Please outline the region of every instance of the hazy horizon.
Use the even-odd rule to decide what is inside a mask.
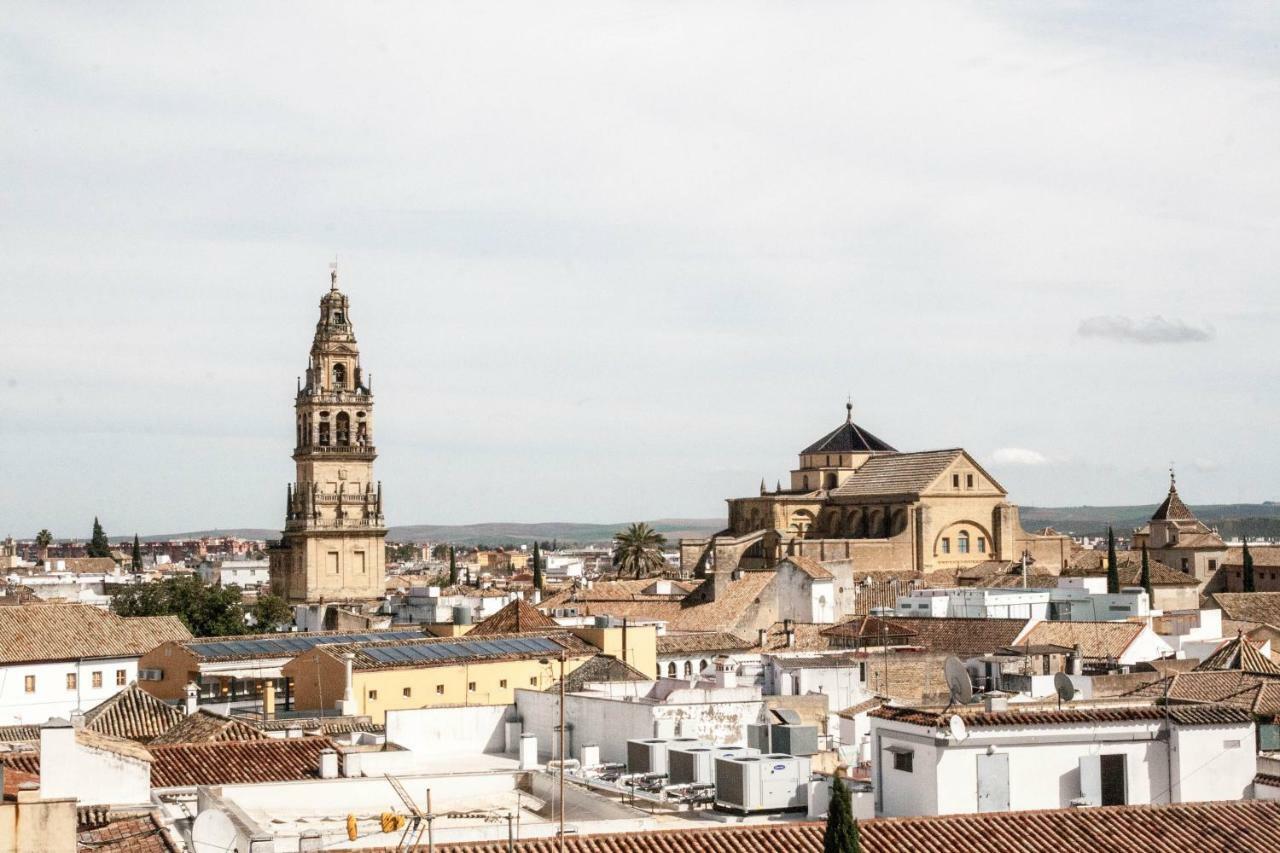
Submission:
[[[0,337],[0,535],[87,536],[95,514],[112,534],[282,525],[293,438],[292,404],[334,255],[377,401],[375,435],[389,525],[559,518],[594,524],[649,517],[722,518],[726,500],[785,480],[799,450],[840,423],[850,393],[858,423],[903,451],[963,446],[1024,506],[1133,505],[1160,501],[1172,462],[1189,505],[1275,501],[1280,459],[1265,425],[1280,422],[1271,334],[1280,317],[1275,230],[1280,189],[1280,9],[1249,5],[889,5],[712,3],[693,6],[598,2],[562,5],[11,5],[0,27],[3,296],[8,320]]]

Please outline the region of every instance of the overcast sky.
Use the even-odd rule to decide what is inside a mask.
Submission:
[[[1025,505],[1157,502],[1175,461],[1184,498],[1195,503],[1280,499],[1276,339],[1280,326],[1280,11],[1271,3],[1028,4],[592,3],[234,4],[9,3],[0,25],[0,413],[0,534],[85,536],[96,513],[112,535],[282,524],[285,484],[292,480],[292,401],[334,255],[376,395],[376,441],[390,524],[722,516],[725,500],[785,477],[799,449],[840,423],[851,392],[858,422],[902,450],[965,446]]]

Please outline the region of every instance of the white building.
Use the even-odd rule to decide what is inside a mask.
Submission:
[[[43,723],[52,718],[70,718],[73,712],[89,710],[138,679],[139,657],[167,640],[190,640],[191,636],[175,616],[124,618],[92,606],[77,604],[31,604],[0,608],[0,725]]]
[[[1066,621],[1116,621],[1151,615],[1148,595],[1142,590],[1126,590],[1114,595],[1106,594],[1106,579],[1090,577],[1065,577],[1060,579],[1058,587],[1050,589],[978,588],[924,589],[897,598],[895,614],[902,617],[999,618],[1046,619]]]
[[[517,592],[504,592],[490,589],[458,594],[447,594],[438,586],[414,586],[406,593],[389,595],[383,612],[391,612],[393,624],[430,624],[453,623],[461,612],[455,609],[459,608],[466,613],[462,618],[477,623],[497,612],[512,602],[523,597]]]
[[[1137,804],[1244,799],[1249,797],[1256,769],[1255,730],[1251,715],[1243,709],[1211,705],[1178,705],[1167,707],[1150,706],[1041,708],[1035,710],[963,709],[960,714],[931,710],[885,706],[870,712],[872,772],[877,816],[928,815],[1066,808],[1073,806]]]
[[[197,570],[200,578],[207,583],[222,586],[237,586],[243,589],[255,588],[261,584],[270,583],[269,560],[239,559],[237,560],[209,560],[201,563]]]
[[[563,580],[580,578],[584,576],[586,569],[586,561],[580,557],[550,553],[541,556],[545,578]]]

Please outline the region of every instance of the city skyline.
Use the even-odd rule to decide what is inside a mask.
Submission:
[[[278,8],[237,20],[235,11],[18,8],[0,50],[9,132],[1,138],[8,323],[0,342],[1,464],[13,485],[0,496],[0,534],[84,536],[96,514],[112,534],[278,526],[294,431],[287,408],[334,254],[379,397],[379,476],[388,491],[388,524],[721,517],[725,498],[786,477],[799,450],[840,422],[849,393],[859,422],[903,451],[964,446],[1024,505],[1156,503],[1173,462],[1189,504],[1273,501],[1280,460],[1262,426],[1279,418],[1267,331],[1280,315],[1270,240],[1279,183],[1273,17],[1188,4],[1130,13],[1098,9],[1065,25],[1058,12],[940,6],[923,18],[898,10],[803,12],[749,6],[670,13],[594,4],[561,18],[544,10],[409,10],[397,25],[330,8],[305,21]]]

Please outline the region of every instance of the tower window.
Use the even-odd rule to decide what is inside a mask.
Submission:
[[[318,442],[320,446],[330,446],[330,424],[324,420],[319,423]]]
[[[350,443],[350,416],[345,412],[339,412],[336,417],[336,444],[340,446],[348,446]]]
[[[951,549],[950,546],[951,545],[950,538],[944,536],[941,540],[941,552],[944,554],[949,554]]]
[[[968,531],[962,531],[958,534],[957,545],[958,553],[965,554],[969,553],[970,545],[970,537]]]
[[[960,474],[952,474],[952,487],[958,489],[960,488]]]
[[[985,537],[979,536],[977,539],[977,549],[979,553],[985,554],[987,551],[987,546]]]
[[[347,374],[346,365],[342,363],[338,363],[333,366],[332,373],[332,382],[334,390],[345,390]]]
[[[343,325],[345,321],[344,313],[340,310],[333,313],[333,323],[336,325]]]
[[[974,474],[966,474],[966,488],[971,490],[974,486]]]

